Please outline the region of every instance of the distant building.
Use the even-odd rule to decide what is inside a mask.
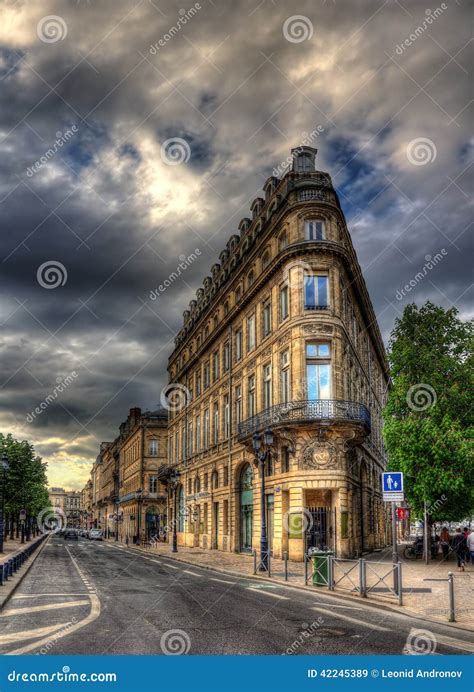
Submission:
[[[48,492],[48,495],[54,511],[58,516],[58,525],[63,525],[76,528],[80,526],[81,518],[81,493],[78,491],[67,491],[63,488],[57,487],[51,487]]]

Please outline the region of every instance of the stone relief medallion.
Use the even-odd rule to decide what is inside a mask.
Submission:
[[[336,469],[338,465],[338,453],[337,446],[331,441],[320,439],[315,439],[306,444],[302,452],[302,460],[303,468],[310,469]]]

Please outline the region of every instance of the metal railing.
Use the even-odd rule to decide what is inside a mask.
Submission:
[[[342,400],[304,400],[278,404],[268,408],[260,413],[241,422],[238,427],[238,437],[243,438],[256,432],[261,431],[268,427],[274,427],[291,423],[304,423],[314,421],[347,421],[361,423],[370,430],[371,425],[370,414],[365,405],[357,402]]]
[[[0,563],[0,586],[1,586],[20,569],[30,556],[48,536],[50,534],[42,534],[39,538],[24,548],[15,552],[11,556]]]

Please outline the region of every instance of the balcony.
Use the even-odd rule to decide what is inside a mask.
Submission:
[[[273,406],[246,420],[238,425],[238,439],[242,440],[257,432],[261,432],[268,427],[274,429],[287,426],[308,424],[315,422],[328,424],[345,422],[358,424],[364,426],[369,433],[371,428],[370,412],[363,404],[355,402],[342,400],[304,400],[290,402]]]

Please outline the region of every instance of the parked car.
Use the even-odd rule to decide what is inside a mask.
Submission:
[[[64,532],[64,538],[65,540],[69,539],[78,540],[78,535],[76,530],[72,529],[69,529]]]
[[[104,533],[103,530],[99,529],[90,529],[88,538],[91,540],[103,540]]]

